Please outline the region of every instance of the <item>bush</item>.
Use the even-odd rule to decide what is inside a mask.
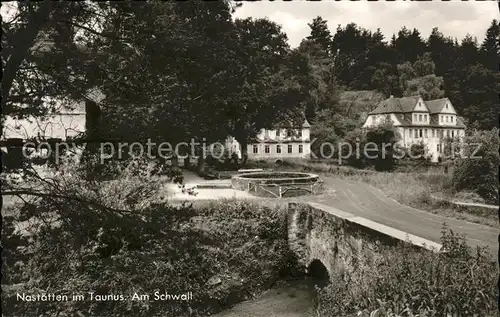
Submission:
[[[396,249],[387,247],[376,250],[379,256],[372,259],[374,264],[365,259],[358,270],[345,276],[334,276],[331,285],[319,292],[320,311],[322,316],[467,316],[494,316],[497,310],[496,301],[498,290],[495,284],[498,277],[498,266],[487,249],[479,248],[474,250],[467,246],[465,239],[444,230],[442,237],[442,244],[446,252],[437,254],[424,250],[418,250],[406,245],[400,246]]]
[[[143,177],[131,167],[111,181],[93,181],[81,176],[84,170],[64,169],[50,181],[54,196],[45,196],[22,207],[25,218],[56,218],[57,223],[40,221],[28,240],[4,224],[8,236],[2,238],[6,250],[3,271],[8,277],[4,295],[3,312],[8,316],[207,316],[266,289],[281,275],[292,271],[293,262],[287,252],[286,233],[283,211],[275,208],[255,206],[244,202],[231,201],[214,204],[198,210],[189,205],[174,207],[150,198],[156,196],[162,182],[151,183],[151,177]],[[84,294],[87,300],[62,302],[24,302],[16,300],[16,293],[39,294],[46,292],[65,295]],[[194,296],[192,301],[153,301],[154,291],[183,294],[190,290]],[[129,297],[122,301],[90,301],[88,292],[102,295],[121,294]],[[134,301],[129,298],[135,293],[150,295],[150,301]]]
[[[453,172],[452,182],[454,190],[458,192],[463,190],[474,191],[483,198],[487,203],[498,204],[499,197],[498,188],[498,167],[500,163],[499,147],[500,141],[497,128],[491,131],[478,132],[467,138],[466,143],[471,145],[466,148],[466,158],[458,162]],[[481,145],[478,151],[474,153],[477,144]]]

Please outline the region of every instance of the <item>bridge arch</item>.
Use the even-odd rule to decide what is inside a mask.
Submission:
[[[314,283],[315,284],[321,287],[323,287],[329,284],[330,282],[330,275],[328,270],[321,260],[317,259],[313,259],[307,268],[307,275]]]

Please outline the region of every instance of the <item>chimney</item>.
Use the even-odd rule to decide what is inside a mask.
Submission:
[[[390,94],[390,98],[393,98],[395,96],[391,95]]]

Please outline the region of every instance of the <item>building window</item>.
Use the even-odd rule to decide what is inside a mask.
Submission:
[[[450,118],[451,122],[453,122],[454,118],[452,115]]]
[[[419,129],[419,138],[422,138],[422,129]]]
[[[448,139],[450,136],[450,130],[447,130],[447,134],[446,132]]]
[[[448,104],[446,104],[446,109],[448,109]]]
[[[417,119],[417,114],[414,114],[414,120],[416,123]]]
[[[264,137],[267,138],[269,137],[269,132],[266,128],[264,131]]]
[[[428,137],[428,133],[427,129],[424,129],[424,137],[427,138]]]
[[[451,133],[451,137],[454,138],[454,130],[452,130]]]
[[[424,115],[424,121],[427,121],[427,115]]]
[[[276,147],[276,152],[279,154],[281,154],[281,147],[282,146],[278,145]]]
[[[287,129],[287,135],[288,137],[292,137],[293,135],[293,133],[291,129]]]
[[[412,135],[412,129],[409,129],[409,136],[411,139]]]
[[[445,117],[446,122],[450,122],[448,120],[448,116]]]
[[[270,153],[270,150],[269,145],[265,145],[265,153],[268,154]]]
[[[301,137],[302,137],[302,130],[299,130],[298,132],[298,136]]]
[[[419,120],[417,121],[421,122],[422,120],[422,115],[419,115]]]
[[[288,151],[288,153],[292,153],[292,146],[290,143],[287,147]]]
[[[253,153],[256,154],[258,153],[258,146],[257,145],[253,145]]]
[[[281,130],[279,127],[276,131],[276,136],[279,137],[281,136]]]
[[[436,136],[435,129],[432,129],[432,137],[435,137]]]
[[[440,144],[437,144],[437,152],[440,153],[441,152],[440,149]]]
[[[301,144],[299,144],[299,153],[303,153],[303,145]]]

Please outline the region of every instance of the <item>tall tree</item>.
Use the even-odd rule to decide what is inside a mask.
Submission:
[[[332,41],[332,45],[331,49],[334,60],[334,73],[340,84],[356,89],[363,85],[359,83],[369,82],[370,78],[366,79],[363,73],[368,52],[370,51],[373,40],[371,31],[358,27],[355,23],[349,23],[343,28],[339,25]]]
[[[463,101],[463,108],[461,112],[475,128],[483,130],[490,130],[498,125],[498,91],[500,91],[500,72],[494,72],[486,68],[482,64],[478,63],[468,67],[464,71],[464,79],[461,84],[461,88]]]
[[[332,37],[331,33],[328,28],[327,21],[318,15],[317,17],[313,19],[312,23],[307,23],[311,30],[310,34],[307,39],[319,44],[325,52],[329,52],[331,44]]]
[[[309,60],[311,72],[310,71],[309,78],[311,88],[309,92],[309,98],[306,104],[306,118],[312,123],[315,119],[316,113],[323,110],[333,108],[337,105],[339,96],[339,88],[334,74],[333,63],[332,59],[327,54],[319,44],[309,40],[303,40],[297,49],[297,52],[306,56]]]
[[[467,34],[461,42],[461,44],[459,48],[460,56],[462,61],[465,66],[474,65],[479,59],[479,49],[477,41],[477,39],[469,34]]]
[[[118,5],[116,19],[109,22],[110,31],[117,32],[130,39],[124,47],[115,41],[108,41],[95,48],[109,57],[102,62],[112,80],[103,79],[102,88],[108,97],[104,115],[114,125],[107,131],[116,138],[131,138],[144,141],[148,138],[172,142],[186,141],[191,138],[199,140],[205,137],[207,141],[219,140],[224,133],[222,128],[221,101],[228,94],[223,90],[228,80],[227,62],[234,59],[231,40],[234,35],[234,27],[231,20],[231,9],[225,1],[210,6],[206,2],[186,3],[158,3],[153,2],[145,4]],[[124,55],[123,50],[129,54]]]
[[[426,52],[426,46],[424,41],[422,38],[420,33],[417,29],[409,30],[405,27],[404,27],[399,31],[397,36],[392,43],[393,48],[398,52],[398,60],[400,63],[406,61],[412,62],[412,63],[416,61],[418,56],[420,56]]]
[[[233,77],[229,85],[230,93],[224,107],[225,127],[228,134],[234,136],[241,146],[244,161],[247,157],[247,144],[262,128],[271,128],[277,123],[288,120],[293,120],[298,123],[302,124],[304,107],[304,103],[308,93],[308,87],[304,85],[301,74],[309,74],[309,62],[305,56],[290,51],[286,35],[277,24],[266,19],[248,19],[239,19],[235,20],[237,39],[234,46],[236,58],[228,66]]]
[[[500,69],[500,21],[494,19],[489,27],[486,32],[486,36],[481,46],[481,52],[483,56],[483,65],[492,71],[499,71]]]
[[[398,69],[400,76],[400,84],[403,91],[403,95],[406,96],[420,95],[425,100],[430,100],[444,97],[444,91],[442,90],[443,82],[443,78],[434,74],[435,66],[431,58],[430,53],[426,53],[417,59],[413,64],[413,65],[408,62],[398,65]]]
[[[41,115],[57,105],[52,100],[77,99],[82,99],[87,89],[91,86],[86,76],[87,72],[88,60],[92,60],[92,56],[85,50],[85,46],[96,37],[106,37],[111,35],[100,32],[99,24],[110,12],[106,3],[76,2],[63,2],[18,2],[12,18],[2,19],[2,64],[3,70],[1,107],[4,115],[20,116],[31,115]]]

